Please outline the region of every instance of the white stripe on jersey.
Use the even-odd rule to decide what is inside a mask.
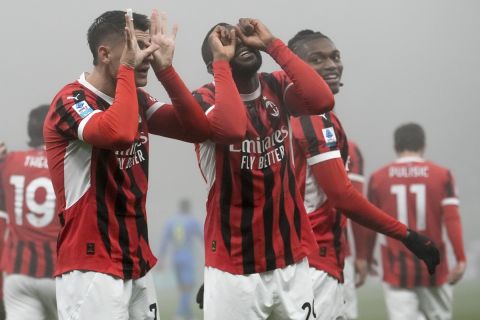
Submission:
[[[9,217],[7,213],[8,212],[2,211],[0,209],[0,219],[2,219],[6,220],[7,224],[9,221]]]
[[[441,204],[442,206],[451,205],[457,205],[457,207],[460,203],[458,198],[452,197],[450,198],[446,198],[442,200]]]
[[[333,150],[335,151],[331,151],[314,156],[307,159],[307,162],[310,166],[318,163],[332,159],[339,158],[341,158],[341,154],[339,150]]]
[[[199,144],[199,163],[200,169],[203,175],[206,180],[207,186],[207,192],[209,192],[215,180],[215,172],[216,168],[215,159],[215,145],[216,144],[209,140]]]
[[[157,102],[147,109],[146,114],[147,120],[149,120],[154,113],[160,108],[166,104],[162,102],[157,101],[159,102]]]
[[[365,183],[365,177],[363,175],[352,173],[348,173],[348,178],[352,181],[363,183]]]
[[[205,115],[209,115],[207,114],[212,111],[215,107],[215,105],[213,105],[207,109],[205,113]]]
[[[101,112],[104,112],[100,110],[95,110],[83,119],[81,121],[78,127],[77,134],[79,139],[83,141],[83,132],[85,127],[87,123],[94,114]]]
[[[103,99],[105,101],[110,105],[113,104],[114,98],[111,97],[100,91],[87,81],[86,78],[85,73],[82,73],[79,79],[78,80],[79,83],[90,90],[91,91],[96,95]]]
[[[80,140],[71,140],[67,146],[64,161],[64,171],[65,205],[65,209],[69,208],[77,202],[88,190],[91,184],[90,177],[92,146]]]
[[[310,166],[307,166],[305,176],[305,182],[304,205],[307,213],[310,213],[321,207],[321,205],[328,199],[322,188],[318,184],[311,170]]]

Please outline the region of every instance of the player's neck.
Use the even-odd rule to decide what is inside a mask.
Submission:
[[[240,76],[233,76],[235,82],[238,90],[240,94],[248,94],[253,92],[258,88],[259,84],[259,80],[257,74],[255,73],[254,75],[250,77]]]
[[[103,71],[96,68],[94,68],[92,72],[86,75],[85,80],[98,90],[103,93],[113,98],[115,95],[116,84],[115,79],[113,79],[105,72],[101,72]]]
[[[398,158],[423,158],[423,152],[417,151],[404,151],[397,153]]]

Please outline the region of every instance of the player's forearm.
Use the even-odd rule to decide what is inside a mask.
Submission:
[[[465,256],[463,240],[463,235],[460,216],[457,205],[447,205],[443,207],[443,213],[444,221],[446,228],[448,236],[452,245],[453,250],[457,260],[457,262],[466,261],[466,256]]]
[[[93,114],[86,124],[82,133],[83,140],[96,147],[107,149],[116,150],[128,148],[135,140],[138,128],[138,122],[139,114],[137,96],[134,74],[134,70],[128,67],[121,65],[118,71],[115,95],[115,99],[112,105],[106,111]]]
[[[334,106],[334,97],[328,85],[318,73],[296,55],[280,40],[276,39],[267,49],[267,53],[279,64],[292,81],[293,85],[287,89],[285,96],[285,101],[287,105],[295,115],[321,114],[332,110]]]
[[[149,124],[161,123],[161,126],[171,126],[171,131],[178,131],[178,135],[191,142],[201,142],[209,139],[211,132],[208,120],[199,104],[191,94],[186,86],[173,67],[171,66],[156,73],[157,79],[161,82],[168,94],[172,102],[174,112],[176,113],[177,117],[168,122],[154,121],[149,122]],[[154,131],[160,131],[163,129],[153,127]],[[170,136],[176,134],[174,132]]]
[[[341,159],[332,159],[312,165],[312,171],[318,183],[322,188],[335,207],[343,211],[346,216],[356,222],[368,228],[399,240],[403,240],[407,234],[407,227],[401,223],[373,205],[354,188],[347,176]]]
[[[211,111],[207,115],[209,120],[212,133],[212,141],[223,144],[229,144],[241,141],[245,137],[247,126],[247,119],[245,107],[233,79],[229,63],[226,61],[215,61],[213,64],[213,69],[215,84],[215,105]]]

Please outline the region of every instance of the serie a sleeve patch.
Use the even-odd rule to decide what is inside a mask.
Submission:
[[[78,102],[72,106],[75,111],[82,119],[86,117],[93,112],[93,110],[88,104],[85,100],[81,100],[83,101]]]

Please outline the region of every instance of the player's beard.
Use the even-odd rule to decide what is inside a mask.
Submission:
[[[230,63],[232,70],[233,75],[236,77],[250,77],[256,74],[257,72],[260,68],[262,64],[262,57],[259,51],[255,51],[256,60],[250,63],[239,63],[234,59],[231,60]]]

